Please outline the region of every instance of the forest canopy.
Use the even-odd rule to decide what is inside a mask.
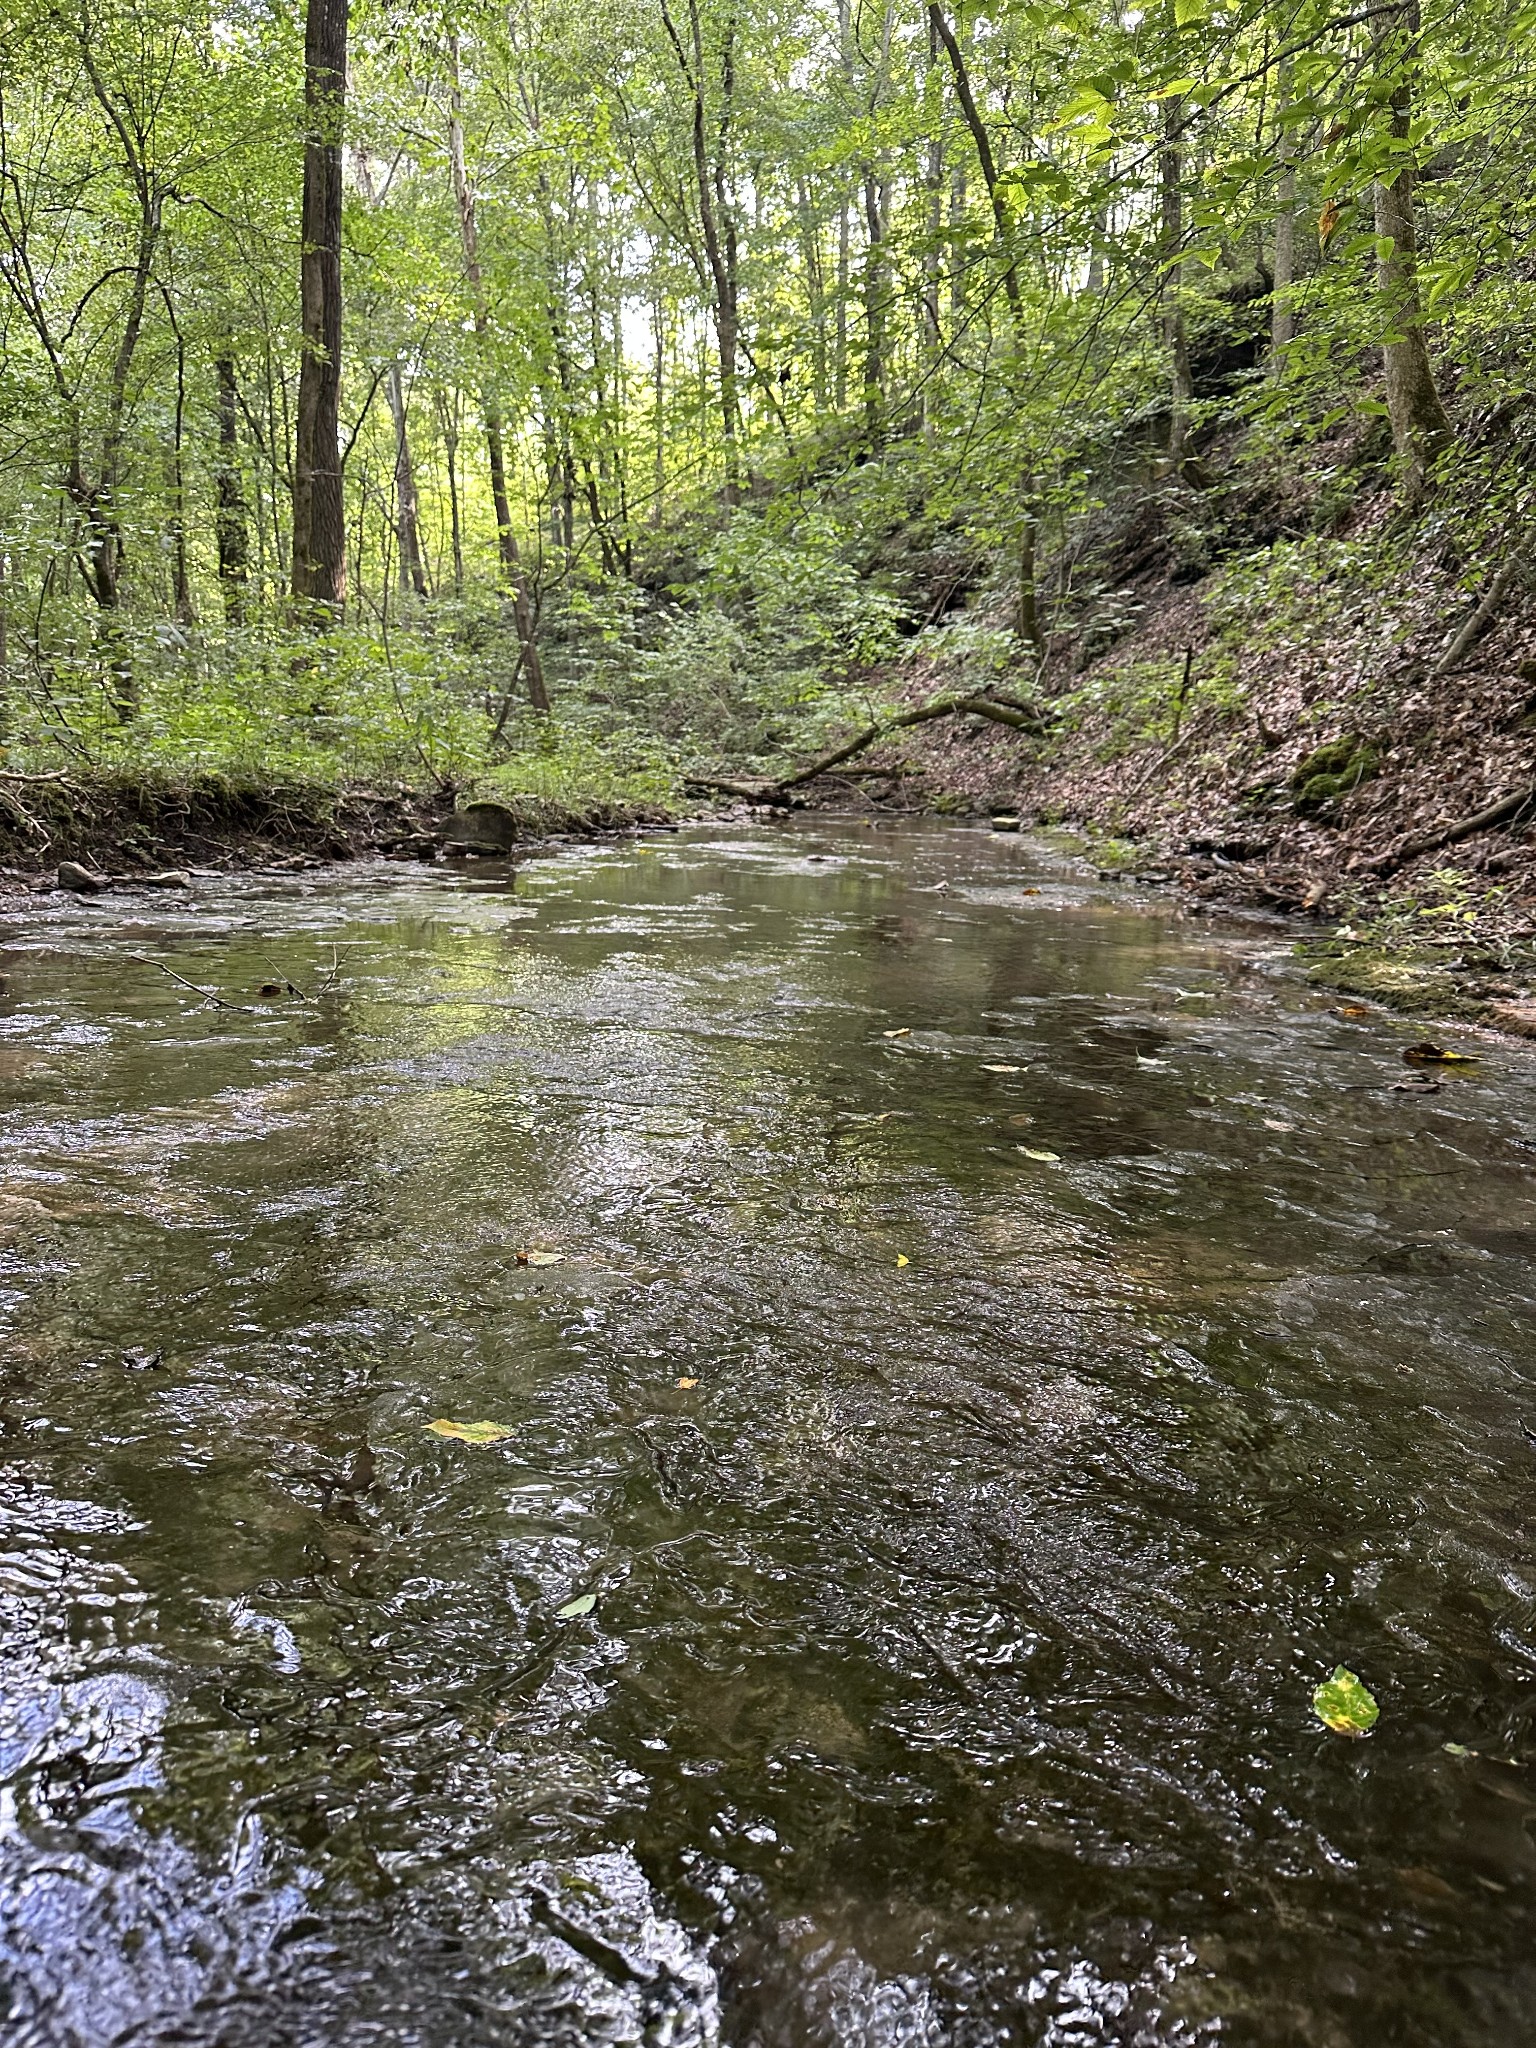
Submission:
[[[1411,512],[1525,399],[1532,327],[1532,10],[1485,0],[1118,5],[897,0],[522,0],[503,8],[132,0],[13,1],[0,51],[0,672],[10,747],[94,759],[154,756],[452,778],[559,729],[613,765],[762,757],[823,739],[901,649],[935,634],[964,662],[1036,686],[1096,516],[1130,480],[1187,498],[1191,522],[1237,464],[1283,480],[1355,428]],[[1485,473],[1459,517],[1486,535],[1523,510],[1524,474]],[[989,613],[956,611],[939,573],[918,590],[901,566],[914,553],[1007,594]]]

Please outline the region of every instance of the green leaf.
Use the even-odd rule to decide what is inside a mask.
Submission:
[[[1313,1710],[1329,1729],[1342,1735],[1358,1738],[1368,1733],[1379,1717],[1379,1707],[1373,1695],[1353,1672],[1342,1666],[1336,1666],[1330,1679],[1315,1687],[1312,1697]]]
[[[591,1592],[575,1598],[557,1610],[557,1618],[577,1618],[592,1613],[597,1603],[597,1596]]]
[[[495,1443],[514,1435],[512,1428],[487,1420],[472,1422],[459,1422],[446,1419],[438,1419],[426,1425],[427,1432],[444,1437],[479,1445]]]
[[[1033,1160],[1044,1163],[1060,1163],[1060,1155],[1051,1150],[1020,1145],[1016,1149],[1025,1156]]]

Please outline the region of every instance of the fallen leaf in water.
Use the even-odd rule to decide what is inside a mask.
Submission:
[[[595,1594],[587,1593],[572,1600],[557,1610],[557,1618],[577,1618],[591,1613],[598,1602]]]
[[[444,1437],[475,1444],[492,1444],[514,1435],[512,1428],[487,1420],[466,1423],[439,1418],[425,1426],[428,1432]]]
[[[1006,1074],[1020,1073],[1021,1069],[1018,1065],[1010,1064],[1002,1064],[982,1063],[981,1070],[991,1073]]]
[[[1330,1678],[1317,1686],[1312,1695],[1313,1710],[1330,1730],[1349,1737],[1362,1737],[1373,1727],[1379,1716],[1379,1708],[1375,1699],[1356,1674],[1342,1666],[1336,1666]]]
[[[282,984],[270,981],[261,984],[258,991],[259,995],[265,998],[270,998],[280,996],[285,992]]]
[[[1477,1055],[1469,1055],[1453,1049],[1446,1049],[1426,1041],[1405,1048],[1402,1053],[1403,1061],[1412,1064],[1433,1064],[1476,1063]]]
[[[565,1254],[546,1250],[529,1249],[516,1252],[516,1263],[521,1266],[534,1267],[548,1267],[557,1265],[565,1262]]]
[[[911,1262],[906,1255],[897,1253],[896,1258],[896,1266],[900,1268],[908,1266]]]
[[[896,1029],[886,1030],[881,1035],[887,1039],[896,1039],[910,1035],[910,1027],[902,1027]]]
[[[1028,886],[1021,889],[1019,893],[1025,896],[1037,896],[1042,893],[1041,888],[1034,886]]]
[[[1368,1017],[1371,1013],[1367,1005],[1355,1004],[1343,1004],[1334,1007],[1332,1013],[1337,1017],[1344,1019],[1360,1019]]]
[[[1396,1874],[1407,1889],[1422,1897],[1434,1899],[1455,1900],[1460,1896],[1450,1884],[1436,1873],[1423,1866],[1398,1867]]]
[[[1277,1119],[1263,1118],[1264,1127],[1277,1132],[1288,1133],[1295,1129],[1294,1125]]]
[[[1444,1752],[1455,1757],[1476,1757],[1479,1753],[1464,1745],[1453,1742],[1447,1742],[1441,1745]]]
[[[1017,1113],[1009,1116],[1007,1120],[1011,1126],[1026,1126],[1031,1124],[1036,1120],[1032,1113]]]
[[[674,1384],[680,1389],[695,1389],[699,1383],[697,1377],[679,1377]]]
[[[1027,1146],[1020,1145],[1016,1149],[1029,1158],[1036,1161],[1046,1163],[1060,1163],[1060,1155],[1051,1150],[1034,1148]]]
[[[1167,1061],[1137,1054],[1136,1063],[1140,1068],[1165,1069],[1171,1064]]]
[[[1399,1092],[1415,1095],[1427,1095],[1441,1092],[1443,1083],[1437,1079],[1422,1079],[1397,1081],[1389,1085],[1389,1092]]]

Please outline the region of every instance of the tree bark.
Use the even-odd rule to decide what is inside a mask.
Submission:
[[[470,295],[474,335],[480,358],[483,412],[501,566],[511,595],[522,670],[533,709],[542,713],[549,711],[550,702],[534,626],[533,615],[513,528],[507,484],[503,424],[488,360],[489,313],[479,253],[474,191],[468,179],[462,126],[457,34],[449,35],[451,86],[449,130],[450,163],[459,223],[465,277]]]
[[[735,73],[733,15],[728,21],[721,66],[721,110],[715,159],[710,163],[702,29],[698,0],[688,0],[689,42],[684,46],[666,1],[662,0],[662,18],[692,100],[691,138],[701,228],[713,291],[726,474],[725,495],[728,503],[738,503],[741,492],[739,445],[741,426],[738,372],[739,340],[739,287],[737,271],[737,230],[727,188],[726,163],[733,112]]]
[[[1015,342],[1020,338],[1022,319],[1018,279],[1011,251],[1011,225],[988,132],[976,103],[963,53],[938,0],[931,0],[928,11],[931,27],[945,48],[953,72],[957,99],[974,144],[992,210],[1000,257],[1004,265],[1003,281]]]
[[[439,389],[435,395],[444,450],[444,459],[449,497],[453,589],[455,598],[462,598],[464,591],[464,568],[462,526],[458,482],[459,431],[457,413],[457,394],[448,394]]]
[[[1397,175],[1374,181],[1374,212],[1378,251],[1377,282],[1386,334],[1383,343],[1385,390],[1395,452],[1401,469],[1404,498],[1412,504],[1422,497],[1434,459],[1450,440],[1451,431],[1429,359],[1417,276],[1416,171],[1411,145],[1414,74],[1418,63],[1419,0],[1407,0],[1378,39],[1378,72],[1390,89],[1390,130]]]
[[[219,578],[227,624],[236,627],[244,625],[249,573],[249,545],[246,507],[239,464],[238,433],[239,397],[236,364],[226,352],[215,360],[217,399],[217,453],[214,476],[216,497],[215,530]]]
[[[1286,352],[1295,335],[1295,316],[1290,297],[1295,275],[1296,182],[1294,129],[1287,120],[1293,89],[1294,59],[1287,57],[1280,62],[1277,80],[1277,143],[1278,176],[1271,306],[1271,376],[1282,377],[1286,368]]]
[[[430,596],[421,546],[418,498],[408,436],[408,418],[402,373],[398,360],[390,365],[386,380],[395,438],[395,458],[394,473],[397,533],[400,550],[400,576],[402,589],[408,588],[422,601]]]
[[[1168,361],[1170,407],[1168,456],[1173,474],[1182,475],[1188,454],[1189,410],[1193,397],[1193,381],[1182,296],[1183,274],[1183,152],[1181,144],[1184,100],[1182,94],[1170,94],[1162,100],[1162,133],[1159,158],[1161,233],[1163,267],[1162,322]]]
[[[296,424],[293,506],[292,596],[311,622],[339,617],[346,597],[346,544],[339,437],[339,410],[342,334],[341,220],[342,206],[342,129],[345,100],[348,20],[348,0],[307,0],[305,55],[306,130],[302,203],[301,318],[303,339]]]

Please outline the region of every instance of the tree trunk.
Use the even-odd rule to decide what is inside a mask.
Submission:
[[[848,300],[850,280],[850,207],[846,194],[840,199],[837,263],[837,287],[835,323],[834,407],[839,416],[846,410],[848,390]]]
[[[931,0],[928,11],[931,28],[945,48],[953,71],[957,99],[974,144],[992,210],[1001,260],[1004,266],[1003,280],[1015,344],[1022,338],[1022,314],[1016,269],[1011,252],[1011,224],[988,131],[977,106],[962,51],[938,0]]]
[[[1435,382],[1424,333],[1424,317],[1418,289],[1415,202],[1416,170],[1411,147],[1413,80],[1418,58],[1419,13],[1417,0],[1407,0],[1378,41],[1378,72],[1390,89],[1390,132],[1399,169],[1395,177],[1374,181],[1374,211],[1378,253],[1377,281],[1386,336],[1383,345],[1386,398],[1405,499],[1412,504],[1422,496],[1433,460],[1450,439],[1450,425]]]
[[[866,431],[871,447],[878,447],[884,436],[886,392],[886,303],[889,287],[886,253],[886,232],[889,189],[887,181],[878,176],[873,166],[865,167],[863,194],[867,241],[864,274],[865,335],[864,404]]]
[[[1182,133],[1184,100],[1182,94],[1170,94],[1162,100],[1162,137],[1159,156],[1163,274],[1162,293],[1162,324],[1168,356],[1170,403],[1168,454],[1173,474],[1182,475],[1188,455],[1189,410],[1193,397],[1193,382],[1182,297],[1183,267]]]
[[[512,523],[507,484],[502,416],[495,396],[487,354],[489,316],[479,253],[474,193],[467,175],[462,127],[457,34],[448,37],[451,69],[451,102],[449,126],[450,163],[459,223],[466,283],[470,293],[474,333],[482,372],[484,420],[501,566],[511,595],[522,670],[534,710],[547,713],[550,705],[532,613]]]
[[[725,494],[728,504],[739,502],[741,484],[739,450],[741,423],[738,377],[739,321],[736,224],[728,193],[726,158],[729,146],[734,96],[734,16],[728,20],[721,67],[721,111],[714,162],[709,151],[702,28],[698,0],[688,0],[689,44],[683,45],[666,2],[662,0],[662,17],[692,99],[692,149],[701,229],[713,290],[726,477]]]
[[[430,596],[421,547],[418,499],[408,436],[408,419],[401,369],[397,360],[390,365],[386,381],[395,437],[395,461],[394,474],[397,531],[400,550],[400,577],[402,590],[408,588],[422,601]]]
[[[462,524],[458,484],[458,462],[459,432],[456,408],[457,397],[438,390],[435,394],[443,443],[450,509],[450,533],[454,597],[462,598],[464,591],[464,570]]]
[[[346,596],[346,547],[339,434],[342,316],[341,243],[342,181],[342,129],[345,95],[348,19],[348,0],[307,0],[305,55],[306,130],[302,208],[301,313],[303,340],[297,412],[293,488],[292,596],[312,622],[339,616]]]
[[[216,497],[215,528],[219,578],[227,624],[238,627],[244,624],[249,572],[249,549],[247,515],[239,465],[238,432],[239,399],[236,364],[226,352],[215,359],[218,447],[214,476]]]
[[[1285,58],[1279,66],[1277,85],[1277,158],[1279,166],[1272,285],[1271,340],[1271,376],[1282,377],[1286,368],[1286,351],[1295,334],[1295,317],[1290,295],[1295,279],[1296,181],[1295,158],[1295,133],[1287,118],[1293,90],[1293,59]]]

